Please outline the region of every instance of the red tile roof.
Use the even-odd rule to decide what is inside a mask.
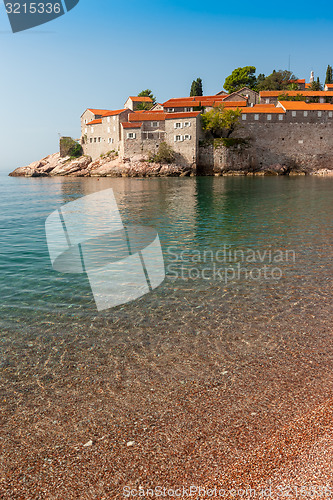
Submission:
[[[290,83],[297,83],[302,84],[304,83],[305,85],[305,79],[295,79],[293,80],[289,80]]]
[[[149,97],[143,96],[145,97],[131,96],[128,98],[130,99],[134,102],[152,102],[152,99]]]
[[[211,106],[213,106],[215,101],[221,102],[227,96],[194,96],[196,97],[174,98],[170,99],[162,104],[165,108],[190,107]]]
[[[96,109],[88,108],[87,110],[91,112],[95,115],[100,116],[104,115],[105,113],[109,111],[109,110]]]
[[[247,101],[245,100],[243,101],[231,101],[219,102],[215,102],[214,105],[215,107],[220,106],[229,108],[230,107],[236,107],[234,108],[241,107],[247,107]]]
[[[190,118],[194,118],[198,116],[198,115],[202,113],[199,111],[196,111],[192,112],[188,112],[166,113],[165,115],[165,119],[173,119]]]
[[[158,111],[150,112],[144,111],[146,112],[137,113],[133,113],[129,114],[128,118],[129,122],[148,121],[164,121],[166,115],[167,114],[162,111]]]
[[[105,112],[103,115],[103,117],[114,116],[121,114],[122,112],[129,111],[128,108],[125,108],[125,109],[110,111]]]
[[[142,124],[142,122],[138,123],[140,122],[123,122],[122,125],[124,129],[135,128],[141,128]]]
[[[332,97],[329,91],[310,91],[302,90],[292,91],[284,90],[280,90],[278,91],[261,91],[260,93],[260,97],[279,97],[279,96],[284,94],[289,96],[293,96],[302,95],[305,97]]]
[[[319,111],[333,111],[333,104],[321,103],[307,103],[303,101],[279,101],[279,102],[283,107],[284,108],[289,111],[294,110],[298,110]]]
[[[102,123],[102,119],[96,119],[94,120],[90,121],[92,122],[87,123],[87,125],[91,125],[100,124]]]
[[[242,113],[247,114],[255,113],[256,114],[260,113],[275,114],[284,114],[285,110],[281,107],[277,107],[273,104],[257,104],[252,107],[250,107],[242,108],[241,111]]]
[[[331,84],[326,84],[324,85],[328,88],[333,88],[333,83]]]

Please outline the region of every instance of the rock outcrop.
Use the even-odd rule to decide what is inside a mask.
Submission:
[[[186,176],[195,175],[196,171],[195,166],[191,167],[187,167],[167,164],[153,163],[147,161],[141,157],[137,157],[122,160],[115,155],[107,155],[94,161],[88,156],[84,156],[74,159],[68,157],[62,158],[59,153],[55,153],[44,158],[27,166],[18,168],[8,175],[13,176],[37,177],[54,176],[96,177],[142,177],[165,176]]]
[[[242,163],[237,155],[235,163],[224,169],[216,167],[208,168],[202,170],[194,165],[188,167],[172,164],[150,163],[144,157],[138,156],[126,159],[121,159],[114,153],[107,155],[94,161],[88,155],[73,159],[69,157],[62,158],[59,153],[55,153],[25,167],[18,168],[8,175],[13,176],[37,177],[56,176],[97,177],[155,177],[178,176],[211,175],[219,176],[242,175],[308,175],[333,176],[333,168],[327,168],[326,164],[314,163],[306,168],[293,167],[278,163],[254,168],[249,159],[244,156]]]

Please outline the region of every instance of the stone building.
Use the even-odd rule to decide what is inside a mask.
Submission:
[[[250,105],[254,105],[259,103],[259,93],[248,87],[243,87],[237,91],[229,94],[225,94],[223,90],[216,95],[218,96],[222,96],[224,97],[224,101],[241,101],[245,99],[247,100],[249,106]]]
[[[196,163],[198,153],[200,130],[200,111],[193,112],[167,113],[159,111],[148,112],[129,113],[128,122],[122,123],[122,129],[120,155],[124,158],[129,158],[138,155],[150,155],[156,153],[161,142],[165,142],[171,146],[175,153],[177,163],[181,165],[192,165]]]
[[[135,111],[141,106],[139,105],[145,104],[152,105],[153,103],[152,99],[150,97],[146,97],[130,96],[127,100],[124,105],[124,107],[129,109],[133,111]]]
[[[81,143],[83,148],[84,154],[88,155],[95,159],[101,155],[105,154],[110,151],[119,152],[120,148],[121,134],[121,123],[128,120],[128,115],[132,112],[128,109],[120,109],[122,110],[106,111],[101,117],[84,124],[83,133],[81,137]]]
[[[122,158],[129,158],[140,155],[154,155],[162,142],[166,142],[174,151],[178,165],[194,165],[198,160],[200,153],[199,141],[204,135],[202,128],[200,115],[221,105],[228,109],[241,111],[240,119],[242,126],[237,133],[246,137],[246,130],[250,130],[253,136],[265,127],[272,131],[277,127],[280,131],[292,127],[296,129],[301,125],[308,125],[303,129],[310,130],[311,125],[327,129],[331,134],[333,125],[333,90],[319,91],[301,91],[308,101],[317,100],[321,102],[313,102],[285,100],[278,100],[282,91],[266,91],[260,93],[260,105],[256,101],[258,94],[244,87],[241,91],[226,95],[174,98],[149,110],[138,110],[138,103],[149,102],[146,98],[129,97],[124,108],[118,110],[88,109],[81,115],[81,142],[84,153],[96,159],[101,155],[114,151]],[[300,91],[285,91],[290,98],[299,96]]]

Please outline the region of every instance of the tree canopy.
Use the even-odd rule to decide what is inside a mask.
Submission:
[[[156,98],[155,97],[150,89],[145,89],[147,90],[142,90],[138,95],[138,97],[150,97],[152,100],[152,102],[140,103],[138,105],[138,109],[144,110],[148,110],[151,109],[156,102]]]
[[[226,109],[223,105],[220,105],[205,113],[201,115],[203,129],[207,132],[211,133],[214,138],[220,138],[224,137],[228,138],[240,125],[239,119],[241,115],[240,109],[234,110],[230,109]]]
[[[234,70],[226,79],[224,84],[224,88],[230,93],[237,91],[246,86],[255,90],[256,86],[257,80],[255,76],[256,68],[253,66],[247,66],[245,67],[241,67]]]
[[[257,88],[259,91],[268,90],[297,90],[298,86],[291,80],[297,80],[297,78],[291,71],[285,70],[281,70],[276,71],[275,69],[269,76],[260,79],[258,78],[257,84]]]
[[[193,80],[191,87],[190,93],[190,97],[197,96],[203,96],[203,87],[202,80],[201,78],[197,78],[197,80]]]

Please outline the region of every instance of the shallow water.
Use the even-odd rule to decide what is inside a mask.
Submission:
[[[62,424],[48,438],[39,436],[39,447],[48,450],[62,432],[68,442],[72,439],[68,414],[76,424],[76,439],[84,439],[92,420],[103,435],[107,426],[101,414],[128,430],[136,419],[144,415],[157,419],[179,404],[187,405],[179,445],[183,439],[192,439],[194,448],[198,450],[197,438],[201,433],[214,449],[217,437],[224,443],[221,460],[227,461],[257,445],[262,438],[304,411],[331,396],[331,374],[333,366],[332,331],[333,179],[308,177],[258,178],[74,179],[30,179],[1,177],[0,316],[0,364],[5,415],[16,415],[8,429],[29,427],[45,405],[39,393],[47,394],[49,408]],[[160,236],[167,274],[163,284],[140,299],[98,314],[86,275],[61,274],[51,269],[44,229],[46,217],[62,205],[85,195],[112,187],[124,224],[154,227]],[[197,475],[205,475],[211,465],[207,453],[197,466]],[[11,458],[20,450],[21,443],[13,447]],[[170,422],[170,433],[174,432],[175,414]],[[130,476],[134,482],[137,473],[134,466]],[[104,410],[96,408],[103,401]]]

